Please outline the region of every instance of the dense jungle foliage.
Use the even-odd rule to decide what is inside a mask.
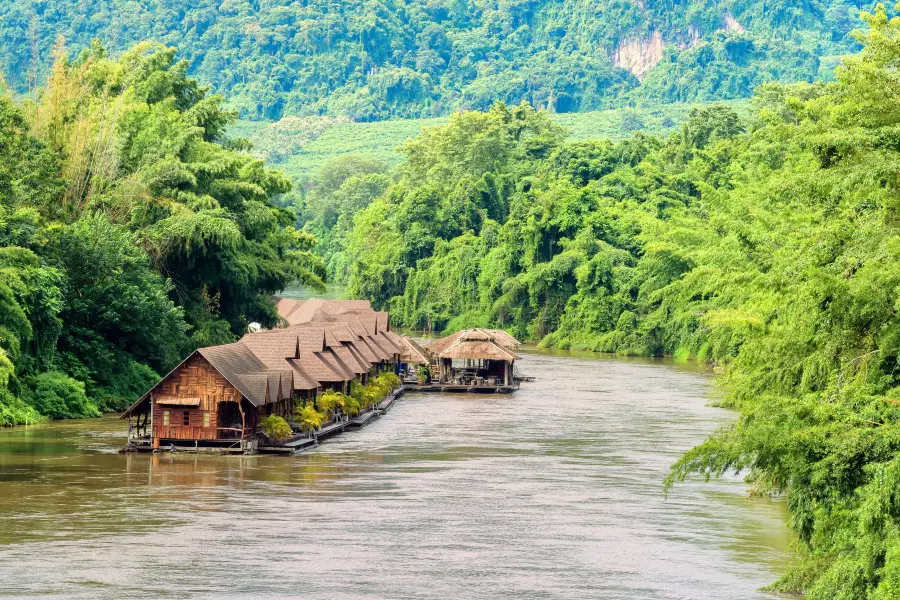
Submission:
[[[900,22],[880,10],[870,19],[862,53],[845,61],[832,84],[762,85],[753,100],[755,115],[744,123],[727,106],[704,107],[666,140],[637,134],[630,140],[565,143],[563,130],[528,105],[455,115],[406,144],[397,182],[388,183],[376,165],[358,165],[329,196],[338,206],[319,206],[342,225],[351,292],[390,309],[394,320],[413,327],[501,326],[547,345],[649,355],[691,356],[720,366],[724,403],[740,409],[740,418],[678,461],[669,484],[693,473],[715,476],[730,470],[747,472],[755,494],[786,492],[801,561],[774,587],[818,600],[900,598],[900,246]],[[383,185],[387,190],[351,217],[360,198]]]
[[[486,110],[497,99],[512,105],[524,100],[537,107],[559,112],[587,111],[638,100],[694,102],[747,96],[763,81],[810,81],[828,71],[835,58],[857,48],[849,32],[858,24],[859,4],[845,0],[776,0],[769,2],[738,0],[690,2],[598,0],[586,3],[576,0],[379,0],[333,2],[329,0],[153,0],[142,2],[123,0],[27,0],[0,3],[0,67],[20,93],[42,81],[48,67],[44,58],[60,35],[72,47],[87,46],[95,36],[116,54],[147,38],[177,47],[190,63],[190,73],[226,95],[244,118],[277,120],[283,116],[325,114],[363,120],[443,115],[458,109]]]
[[[83,417],[123,408],[194,347],[233,341],[252,320],[271,325],[278,320],[270,296],[295,280],[321,286],[322,262],[310,253],[314,239],[293,229],[293,214],[269,202],[291,188],[283,177],[241,151],[245,143],[222,136],[235,115],[186,75],[187,63],[174,61],[174,50],[155,44],[141,44],[113,61],[97,43],[73,60],[58,56],[47,86],[35,101],[18,106],[7,96],[0,97],[0,426],[51,418]]]

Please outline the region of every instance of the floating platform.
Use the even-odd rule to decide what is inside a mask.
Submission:
[[[257,444],[256,440],[225,439],[213,440],[178,440],[162,439],[158,449],[152,448],[152,440],[149,435],[131,438],[128,443],[120,452],[212,452],[222,454],[251,454],[256,452],[274,454],[294,454],[317,447],[321,440],[343,433],[346,429],[363,427],[387,412],[398,398],[406,391],[402,385],[374,407],[350,420],[343,420],[328,424],[316,431],[313,436],[299,435],[283,443],[273,444]]]
[[[349,423],[348,421],[340,421],[323,426],[315,432],[315,437],[319,440],[328,438],[341,433],[346,429]]]
[[[359,428],[364,426],[373,419],[379,417],[381,413],[377,409],[373,408],[358,415],[348,422],[348,426],[352,428]]]
[[[405,393],[406,388],[402,386],[390,394],[374,408],[381,414],[386,414],[393,405],[395,401]]]
[[[308,436],[302,436],[294,439],[283,444],[273,445],[261,445],[257,447],[257,451],[263,453],[288,454],[293,454],[304,451],[319,445],[316,439]]]
[[[416,391],[431,392],[458,393],[495,394],[509,394],[519,389],[519,385],[472,385],[441,383],[432,383],[417,385],[409,388]]]

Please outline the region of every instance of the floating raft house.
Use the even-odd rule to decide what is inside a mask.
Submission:
[[[435,357],[435,369],[438,378],[415,388],[424,391],[486,393],[510,393],[518,389],[519,385],[515,375],[514,363],[521,357],[513,351],[521,344],[516,339],[504,331],[477,328],[459,331],[449,336],[436,340],[427,346],[427,350]]]

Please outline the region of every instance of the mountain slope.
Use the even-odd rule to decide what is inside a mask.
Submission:
[[[858,23],[859,8],[838,0],[744,0],[685,2],[644,0],[378,0],[334,2],[323,0],[94,0],[0,1],[0,66],[12,86],[21,92],[42,79],[58,36],[71,48],[86,47],[95,36],[115,55],[142,39],[152,38],[176,47],[189,62],[190,72],[229,97],[244,118],[276,119],[286,115],[324,114],[345,115],[357,120],[436,116],[462,108],[486,109],[495,99],[515,104],[523,100],[559,112],[596,110],[643,98],[687,102],[744,97],[763,81],[810,81],[819,75],[821,58],[843,54],[857,47],[849,33]]]

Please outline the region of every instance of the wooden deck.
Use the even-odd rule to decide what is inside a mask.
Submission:
[[[160,440],[160,447],[157,451],[230,453],[243,453],[247,449],[242,446],[242,440],[233,438],[205,440],[183,440],[167,438]],[[148,435],[129,439],[127,445],[119,452],[154,452],[151,437]]]
[[[381,414],[386,414],[390,409],[398,398],[402,396],[405,392],[406,388],[402,386],[390,394],[375,407]]]
[[[374,408],[361,413],[348,421],[348,426],[352,428],[358,428],[366,425],[371,420],[380,416],[380,413]]]
[[[428,392],[461,393],[494,394],[509,394],[519,389],[519,385],[490,385],[486,384],[474,385],[455,384],[432,382],[431,383],[413,386],[410,386],[409,390]]]
[[[324,426],[316,431],[316,438],[321,440],[341,433],[348,427],[348,421],[339,421]]]
[[[273,445],[260,445],[257,449],[260,453],[294,454],[314,447],[318,445],[317,439],[308,436],[299,436],[283,444]]]

